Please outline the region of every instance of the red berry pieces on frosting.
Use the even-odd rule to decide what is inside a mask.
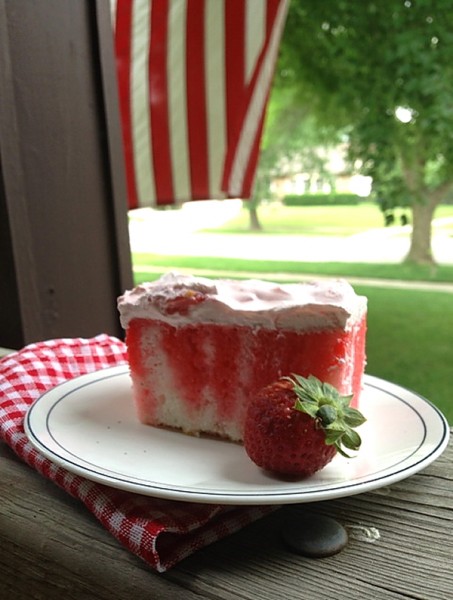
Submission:
[[[169,315],[177,314],[186,315],[193,306],[206,300],[206,294],[203,293],[197,290],[187,289],[182,289],[178,295],[170,298],[163,297],[159,303],[162,313]]]

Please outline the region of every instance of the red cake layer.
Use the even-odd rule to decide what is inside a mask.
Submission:
[[[202,323],[174,326],[161,320],[136,318],[129,321],[126,338],[136,405],[140,420],[147,424],[177,428],[192,434],[209,433],[241,442],[247,402],[254,392],[282,376],[294,373],[304,376],[312,375],[337,387],[342,394],[354,394],[353,405],[358,406],[365,360],[366,315],[348,330],[335,328],[304,332],[228,325]]]

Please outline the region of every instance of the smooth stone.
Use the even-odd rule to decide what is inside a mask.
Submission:
[[[283,526],[282,533],[283,539],[285,543],[292,552],[311,558],[322,558],[331,556],[340,552],[348,544],[348,534],[346,530],[339,522],[329,517],[301,511],[295,511]]]

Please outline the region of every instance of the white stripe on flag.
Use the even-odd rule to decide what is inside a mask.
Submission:
[[[131,115],[135,173],[138,199],[141,205],[155,204],[155,195],[151,140],[151,129],[149,109],[149,79],[148,64],[150,37],[150,14],[151,6],[149,0],[134,0],[132,18],[132,54],[131,59],[132,63],[131,76]]]
[[[178,2],[170,2],[167,66],[170,141],[170,145],[175,201],[182,201],[191,197],[190,167],[190,160],[188,144],[188,138],[186,98],[186,22],[187,0],[182,0]]]
[[[113,31],[114,29],[115,31],[116,15],[117,0],[110,0],[110,14]]]
[[[287,1],[280,3],[273,28],[271,32],[269,45],[252,97],[250,101],[241,131],[238,146],[234,159],[228,183],[229,194],[235,196],[240,197],[244,180],[246,168],[260,124],[261,118],[267,99],[267,93],[272,79],[274,67],[279,46],[280,38],[285,22],[288,5]]]
[[[245,25],[245,83],[249,84],[255,70],[256,62],[265,42],[266,30],[266,3],[261,0],[246,0]]]
[[[222,198],[226,195],[221,189],[221,185],[224,161],[226,150],[226,116],[225,47],[224,8],[224,0],[206,2],[205,29],[206,101],[207,109],[208,163],[210,187],[210,198]]]

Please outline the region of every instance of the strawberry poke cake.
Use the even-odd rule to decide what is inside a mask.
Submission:
[[[281,377],[296,374],[304,377],[313,376],[336,387],[342,395],[353,395],[352,406],[358,406],[364,370],[367,302],[365,297],[357,295],[345,280],[318,280],[306,283],[280,284],[256,280],[239,281],[215,280],[169,272],[157,281],[142,284],[123,294],[118,300],[121,323],[125,330],[134,399],[139,420],[144,424],[175,429],[194,435],[207,434],[242,443],[247,403],[255,392]]]

